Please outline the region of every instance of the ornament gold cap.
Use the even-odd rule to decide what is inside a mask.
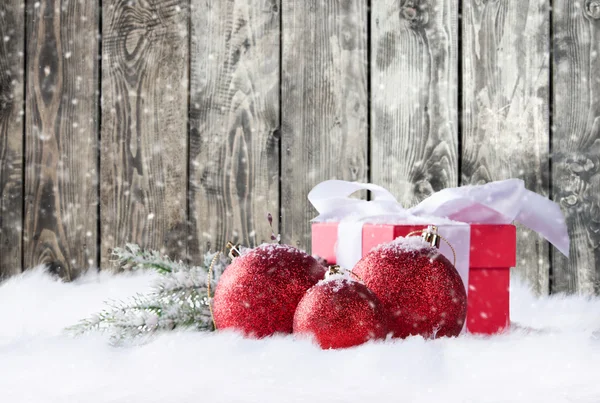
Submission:
[[[232,259],[241,255],[240,249],[241,247],[241,245],[237,244],[238,245],[231,243],[233,242],[228,242],[226,245],[226,247],[229,251],[228,255],[230,259]]]
[[[409,237],[418,234],[420,231],[422,239],[431,245],[439,249],[440,248],[441,240],[444,240],[452,251],[454,259],[453,265],[456,265],[456,253],[453,246],[448,240],[438,233],[438,228],[434,225],[430,225],[425,229],[411,232],[405,237]]]
[[[333,275],[340,274],[342,273],[343,269],[338,265],[332,265],[330,266],[329,266],[327,271],[325,275],[325,278],[327,278]]]
[[[441,239],[442,239],[438,232],[438,230],[437,226],[431,225],[425,230],[423,230],[422,235],[423,240],[424,240],[432,246],[438,248],[440,247]]]
[[[330,265],[327,270],[325,274],[325,279],[335,275],[342,274],[346,273],[352,277],[356,278],[358,281],[363,282],[363,280],[356,274],[353,271],[345,269],[338,265]]]

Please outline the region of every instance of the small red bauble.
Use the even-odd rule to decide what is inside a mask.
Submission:
[[[381,245],[370,252],[359,261],[353,270],[379,298],[391,316],[391,329],[396,337],[404,338],[414,334],[430,338],[459,335],[465,322],[467,306],[467,298],[465,289],[459,274],[453,264],[434,247],[419,237],[400,238],[390,243]]]
[[[235,258],[222,274],[217,285],[213,301],[213,313],[216,329],[236,329],[248,336],[260,338],[278,333],[291,333],[293,328],[293,316],[298,303],[306,291],[324,277],[325,269],[315,259],[304,252],[288,245],[264,244]]]
[[[384,339],[388,333],[389,329],[388,325],[389,317],[382,304],[373,292],[363,284],[352,279],[346,274],[333,274],[326,279],[321,281],[307,292],[298,305],[294,318],[294,333],[311,335],[323,349],[352,347],[374,339]]]

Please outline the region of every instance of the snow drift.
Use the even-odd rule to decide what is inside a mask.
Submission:
[[[291,337],[277,337],[260,340],[248,340],[230,332],[211,334],[184,332],[165,334],[145,345],[133,347],[112,347],[103,335],[91,335],[73,339],[62,330],[104,307],[103,301],[124,299],[149,289],[154,274],[142,273],[117,275],[90,273],[70,284],[56,281],[39,268],[0,284],[0,402],[61,402],[162,402],[361,402],[600,402],[600,299],[572,296],[534,297],[524,285],[513,280],[511,316],[515,324],[510,333],[491,337],[464,336],[430,341],[415,337],[404,340],[371,343],[352,349],[325,352],[305,340],[295,340]]]

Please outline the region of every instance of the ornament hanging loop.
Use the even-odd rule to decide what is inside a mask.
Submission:
[[[407,237],[421,233],[421,236],[425,242],[439,249],[441,241],[443,239],[450,248],[453,254],[453,265],[456,266],[456,254],[455,250],[450,242],[445,238],[438,233],[438,227],[434,225],[430,225],[425,229],[421,230],[413,231],[406,235]]]

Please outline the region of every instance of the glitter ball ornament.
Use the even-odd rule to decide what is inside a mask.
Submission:
[[[256,248],[248,250],[233,260],[220,277],[213,300],[213,314],[216,328],[220,330],[230,328],[238,330],[248,336],[260,338],[278,333],[291,333],[293,328],[293,317],[298,303],[306,291],[324,277],[325,269],[315,259],[304,252],[288,245],[264,244]]]
[[[431,338],[446,336],[457,336],[461,331],[466,318],[467,298],[465,289],[459,274],[453,264],[433,246],[420,237],[401,238],[375,248],[359,261],[353,270],[379,298],[391,316],[391,329],[395,337],[403,338],[413,334]]]
[[[294,333],[311,335],[323,349],[352,347],[374,339],[384,339],[389,331],[388,325],[389,317],[382,304],[373,292],[360,282],[350,277],[348,273],[344,273],[333,267],[328,273],[326,279],[309,289],[298,305],[294,318]]]

